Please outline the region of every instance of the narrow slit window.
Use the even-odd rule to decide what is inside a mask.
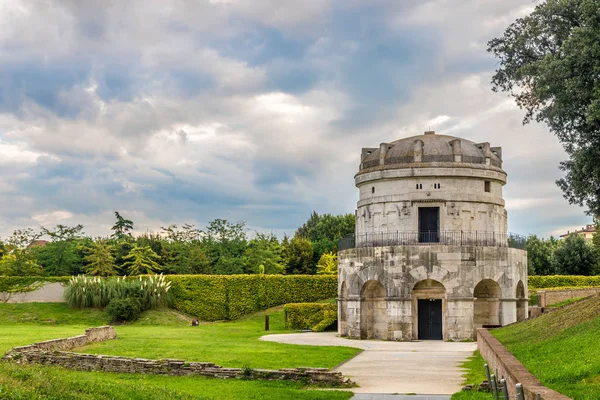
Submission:
[[[375,192],[375,188],[373,186],[372,188],[372,194],[376,193]]]
[[[490,181],[485,181],[484,184],[484,188],[485,192],[491,192],[491,188]]]

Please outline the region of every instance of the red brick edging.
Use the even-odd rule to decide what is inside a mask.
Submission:
[[[571,398],[546,387],[520,363],[518,359],[511,353],[486,329],[481,328],[477,330],[477,342],[479,351],[488,364],[490,369],[490,373],[497,374],[498,380],[505,379],[507,383],[509,393],[511,398],[516,398],[516,384],[521,383],[523,387],[525,396],[525,400],[537,400],[536,396],[539,392],[542,400],[570,400]]]

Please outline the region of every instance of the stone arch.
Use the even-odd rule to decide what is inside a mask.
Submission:
[[[522,321],[526,319],[526,311],[528,300],[526,296],[523,282],[520,279],[517,284],[516,288],[517,310],[516,308],[517,316],[517,322]]]
[[[348,336],[348,326],[347,328],[348,320],[348,292],[347,288],[346,281],[343,281],[340,288],[338,303],[338,324],[339,332],[340,336]]]
[[[361,305],[360,310],[361,318],[361,339],[388,339],[387,318],[387,312],[386,291],[382,283],[376,280],[369,280],[363,285],[361,293]]]
[[[499,284],[493,280],[489,279],[483,279],[475,286],[474,293],[474,311],[473,324],[475,329],[487,326],[501,326],[500,304],[501,294],[501,289]]]
[[[447,295],[445,286],[439,281],[431,279],[425,279],[418,282],[413,286],[411,295],[412,305],[412,315],[413,337],[421,339],[442,339],[445,337],[444,330],[446,326],[447,306]]]

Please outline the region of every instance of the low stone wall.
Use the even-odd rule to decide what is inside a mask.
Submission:
[[[58,365],[66,368],[84,371],[98,371],[128,373],[144,373],[179,376],[190,375],[198,375],[225,379],[232,378],[271,380],[285,380],[300,381],[312,384],[324,384],[330,386],[342,386],[349,387],[354,385],[350,379],[346,378],[339,372],[332,372],[326,368],[299,368],[274,370],[226,368],[207,362],[187,362],[183,360],[173,359],[153,360],[141,358],[84,354],[65,351],[93,342],[97,342],[116,338],[116,332],[112,326],[87,329],[84,335],[61,339],[52,340],[14,348],[5,354],[3,360],[23,364]]]
[[[538,392],[543,400],[569,400],[570,398],[542,385],[540,381],[532,374],[486,329],[477,329],[477,338],[478,348],[482,356],[488,364],[491,373],[497,374],[497,380],[505,379],[507,383],[510,398],[516,398],[516,384],[521,383],[523,387],[525,396],[525,400],[536,400]]]
[[[539,306],[543,308],[553,304],[557,303],[574,298],[579,298],[592,296],[600,293],[600,288],[584,288],[580,289],[551,290],[542,290],[537,292],[539,299]]]

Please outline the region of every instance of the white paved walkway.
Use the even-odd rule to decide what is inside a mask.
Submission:
[[[472,354],[476,347],[476,343],[432,341],[399,342],[370,340],[354,340],[337,337],[335,332],[319,333],[276,334],[263,336],[261,340],[292,344],[327,346],[344,346],[360,348],[363,352],[335,369],[356,382],[360,386],[351,390],[356,393],[389,394],[451,394],[460,390],[463,379],[459,364]]]

